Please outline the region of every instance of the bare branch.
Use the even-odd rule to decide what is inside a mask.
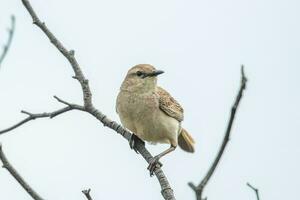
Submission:
[[[55,117],[66,112],[73,110],[83,110],[85,109],[81,106],[74,104],[69,104],[68,102],[68,106],[57,110],[49,113],[50,112],[39,113],[35,114],[22,110],[21,113],[28,115],[28,117],[15,124],[10,127],[3,130],[0,130],[0,135],[8,132],[15,129],[24,124],[30,121],[40,118],[50,118],[50,119]]]
[[[1,160],[3,164],[3,168],[7,169],[9,172],[17,181],[31,197],[35,200],[43,200],[43,198],[33,190],[29,184],[27,183],[26,182],[14,168],[9,162],[6,157],[2,149],[2,146],[0,142],[0,160]]]
[[[91,196],[90,197],[90,193],[91,189],[86,189],[88,190],[83,190],[82,192],[88,200],[93,200]]]
[[[259,194],[259,190],[253,186],[249,183],[247,183],[247,187],[248,185],[253,191],[254,189],[255,195],[256,193],[257,200],[260,200]]]
[[[47,27],[38,17],[30,4],[29,0],[21,0],[27,10],[31,16],[34,24],[38,26],[46,35],[49,39],[52,44],[64,55],[71,65],[75,74],[74,78],[79,81],[82,89],[83,94],[84,106],[80,110],[87,112],[94,116],[106,126],[114,130],[119,133],[125,138],[129,141],[131,137],[132,133],[124,128],[116,122],[111,120],[94,107],[92,103],[92,94],[90,90],[89,83],[83,74],[81,69],[77,61],[74,56],[74,50],[68,51],[58,39],[54,35]],[[168,200],[175,200],[174,194],[166,177],[160,167],[156,167],[155,174],[161,186],[161,192],[164,198]],[[136,146],[137,151],[142,155],[145,160],[149,163],[152,158],[152,156],[142,143],[138,143]]]
[[[205,176],[202,180],[198,186],[190,182],[188,184],[194,191],[196,195],[197,200],[203,200],[202,196],[204,188],[210,179],[214,172],[224,152],[226,146],[230,138],[230,134],[233,123],[235,116],[235,114],[241,99],[243,95],[243,91],[246,89],[246,85],[247,79],[244,72],[244,66],[241,66],[241,85],[234,103],[231,109],[231,112],[229,120],[227,127],[222,144],[216,157],[214,161]]]
[[[31,16],[33,21],[33,24],[37,25],[46,35],[49,39],[52,44],[64,55],[71,65],[75,74],[76,79],[78,80],[81,86],[83,93],[83,98],[85,107],[89,107],[91,104],[92,99],[92,95],[88,84],[88,80],[85,78],[77,61],[74,56],[76,51],[72,50],[68,51],[63,45],[54,35],[47,27],[44,22],[41,21],[36,14],[28,0],[22,0],[22,2],[25,7]]]
[[[9,49],[10,48],[14,33],[15,29],[15,16],[13,15],[11,15],[11,26],[8,30],[9,35],[8,38],[7,42],[6,43],[3,47],[3,51],[1,55],[0,56],[0,67],[1,69],[1,65]]]

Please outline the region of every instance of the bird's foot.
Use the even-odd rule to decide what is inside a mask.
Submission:
[[[156,156],[154,157],[150,160],[149,165],[147,168],[150,172],[150,176],[153,176],[154,174],[154,172],[157,167],[161,167],[163,166],[161,162],[159,161],[160,157]]]
[[[143,141],[138,137],[134,134],[133,133],[129,141],[129,145],[131,149],[135,150],[135,151],[138,155],[137,147],[136,147],[138,143],[143,143],[141,144],[145,145],[144,141]]]

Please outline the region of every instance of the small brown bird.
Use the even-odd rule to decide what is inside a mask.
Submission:
[[[150,163],[148,167],[152,176],[156,166],[159,163],[159,159],[165,155],[175,150],[178,144],[183,150],[190,152],[194,152],[194,140],[188,132],[180,126],[184,118],[183,109],[177,101],[165,90],[157,85],[157,76],[165,72],[157,70],[152,66],[148,64],[140,64],[131,68],[128,72],[122,84],[117,98],[116,109],[122,124],[134,134],[130,142],[132,148],[134,148],[135,140],[139,138],[150,143],[167,143],[171,145],[168,149],[157,155]]]

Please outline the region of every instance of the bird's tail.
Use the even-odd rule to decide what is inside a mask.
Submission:
[[[178,137],[178,144],[183,150],[188,152],[193,153],[195,150],[194,146],[195,142],[191,135],[184,129],[182,128],[180,135]]]

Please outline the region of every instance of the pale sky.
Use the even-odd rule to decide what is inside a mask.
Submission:
[[[249,182],[260,189],[261,200],[299,199],[300,161],[300,127],[300,79],[300,2],[295,0],[225,0],[191,0],[187,1],[179,0],[133,0],[87,1],[55,0],[43,1],[31,0],[32,5],[41,19],[69,49],[73,49],[83,71],[90,81],[95,106],[112,119],[119,121],[115,108],[115,101],[121,83],[127,71],[131,66],[142,63],[148,63],[166,72],[159,79],[159,84],[171,93],[185,109],[185,120],[182,126],[191,133],[197,142],[195,154],[188,154],[179,149],[162,159],[163,169],[169,180],[177,199],[195,199],[193,191],[187,186],[187,182],[192,181],[198,184],[206,172],[215,156],[223,137],[230,111],[240,83],[240,65],[244,63],[249,82],[235,119],[230,141],[218,169],[206,187],[205,194],[210,200],[231,199],[255,200],[255,193],[245,185]],[[52,119],[40,119],[0,136],[0,141],[9,160],[44,199],[69,200],[84,200],[82,189],[91,188],[93,199],[162,199],[157,179],[149,176],[146,162],[131,150],[126,140],[101,124],[90,115],[77,111],[73,111]],[[42,32],[35,26],[20,0],[0,0],[0,44],[5,44],[11,13],[16,15],[16,31],[11,48],[0,70],[0,129],[4,129],[27,116],[20,113],[22,109],[35,113],[51,111],[63,107],[51,97],[55,95],[71,102],[82,104],[82,93],[78,83],[71,78],[73,71],[67,61],[51,44]],[[24,191],[5,169],[0,169],[0,199],[11,200],[31,200],[30,196]],[[146,145],[154,155],[165,149],[167,145]]]

